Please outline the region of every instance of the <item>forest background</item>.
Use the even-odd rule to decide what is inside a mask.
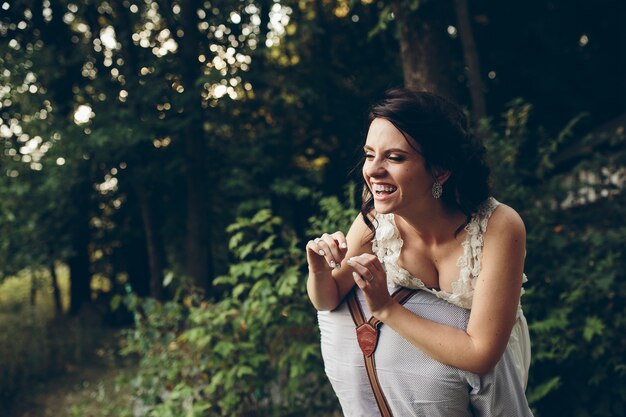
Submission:
[[[50,385],[73,364],[84,364],[104,342],[133,365],[116,389],[130,396],[129,402],[100,407],[98,414],[87,414],[83,406],[73,407],[67,415],[164,416],[278,416],[337,415],[338,404],[323,373],[315,314],[305,295],[306,267],[304,249],[307,240],[325,231],[347,230],[360,200],[359,165],[368,107],[390,87],[402,85],[439,91],[465,106],[488,150],[495,196],[520,211],[528,231],[524,309],[530,325],[534,353],[527,396],[536,416],[626,416],[625,240],[626,4],[622,1],[535,0],[527,2],[447,0],[107,0],[0,0],[0,409],[10,410],[35,381]]]

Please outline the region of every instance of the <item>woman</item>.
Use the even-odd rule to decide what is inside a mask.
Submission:
[[[371,109],[369,130],[364,148],[364,201],[362,209],[346,236],[339,232],[327,234],[308,242],[306,249],[309,268],[308,294],[318,313],[326,371],[346,416],[373,416],[385,414],[377,405],[354,330],[354,325],[344,299],[354,287],[365,316],[371,315],[383,323],[374,355],[378,380],[390,412],[397,416],[532,416],[524,394],[530,357],[528,330],[519,302],[524,279],[525,228],[517,212],[489,197],[488,170],[483,160],[484,148],[468,134],[466,117],[458,107],[441,97],[431,93],[397,89],[389,92],[383,101]],[[403,306],[390,296],[399,287],[419,289]]]

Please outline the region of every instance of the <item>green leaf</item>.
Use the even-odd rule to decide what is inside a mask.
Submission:
[[[237,370],[236,374],[238,378],[242,378],[248,375],[255,375],[254,369],[248,366],[239,366],[238,368],[237,366]]]
[[[240,231],[239,231],[232,236],[229,241],[229,249],[232,250],[236,249],[244,237],[244,233]]]
[[[561,376],[555,376],[548,380],[535,387],[530,390],[527,396],[529,404],[532,404],[537,402],[544,397],[557,388],[560,384]]]
[[[231,353],[231,352],[235,351],[236,347],[234,343],[226,341],[219,341],[214,348],[214,351],[218,354],[224,358],[228,357]]]
[[[250,291],[250,296],[253,297],[259,296],[260,294],[264,294],[271,290],[271,282],[267,279],[264,279],[257,281],[252,287]]]
[[[174,273],[170,271],[168,272],[167,272],[163,280],[163,287],[168,287],[172,282],[174,278]]]
[[[232,292],[232,296],[236,298],[238,298],[244,291],[250,287],[250,284],[246,283],[240,283],[233,288]]]
[[[588,343],[592,340],[595,335],[601,336],[603,332],[605,327],[603,322],[596,316],[591,316],[586,319],[585,324],[583,331],[583,337]]]
[[[256,252],[258,253],[264,250],[267,251],[271,249],[276,239],[276,235],[270,235],[262,242],[257,245],[255,251]]]
[[[117,294],[112,297],[110,305],[111,305],[111,310],[116,311],[119,307],[123,299],[123,296]]]
[[[254,242],[250,242],[238,248],[238,255],[239,259],[244,259],[253,251],[255,244]]]

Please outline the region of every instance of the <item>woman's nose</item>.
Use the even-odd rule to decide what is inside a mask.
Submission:
[[[384,167],[381,160],[378,158],[374,158],[366,161],[364,165],[363,170],[366,175],[371,177],[380,176],[384,171]]]

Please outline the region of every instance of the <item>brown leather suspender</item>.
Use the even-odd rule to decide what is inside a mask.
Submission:
[[[377,375],[374,357],[374,353],[377,345],[381,321],[373,317],[366,321],[359,301],[357,296],[357,292],[353,289],[348,295],[347,300],[350,312],[356,327],[356,331],[358,343],[363,353],[367,374],[379,409],[382,417],[393,417],[391,410],[380,385]],[[392,294],[392,298],[403,305],[417,290],[405,288],[401,288]]]

